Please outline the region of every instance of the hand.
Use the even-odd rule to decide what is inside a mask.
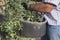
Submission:
[[[47,12],[45,13],[49,12],[48,13],[53,9],[56,7],[54,6],[49,4],[39,3],[37,4],[31,4],[30,6],[31,10],[33,10],[39,12]]]
[[[5,5],[5,1],[3,0],[0,2],[0,6],[4,6]]]

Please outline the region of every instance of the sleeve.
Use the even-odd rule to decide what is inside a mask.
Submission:
[[[54,9],[50,12],[52,16],[55,20],[60,22],[60,11],[59,11],[55,9]]]
[[[45,2],[56,5],[57,6],[59,4],[60,0],[43,0],[43,2]]]
[[[56,10],[57,7],[58,7],[60,0],[43,0],[43,2],[49,3],[53,4],[57,6],[55,9],[52,9],[50,13],[53,18],[57,21],[60,21],[60,11]]]

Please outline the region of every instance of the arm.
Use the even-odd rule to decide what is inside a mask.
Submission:
[[[34,4],[32,4],[30,6],[30,8],[35,11],[42,12],[51,12],[52,9],[57,8],[55,7],[59,4],[59,0],[47,0],[42,3]]]
[[[45,12],[49,13],[52,9],[56,8],[56,6],[49,4],[41,3],[37,3],[39,4],[31,4],[30,6],[31,10],[33,10],[39,12]]]

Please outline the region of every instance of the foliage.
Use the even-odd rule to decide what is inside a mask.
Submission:
[[[23,8],[20,2],[22,0],[5,0],[6,3],[5,8],[5,14],[4,16],[3,14],[4,18],[3,22],[0,23],[0,33],[1,31],[0,35],[3,36],[7,37],[16,38],[18,36],[17,33],[18,31],[22,30],[22,24],[20,22],[20,15],[19,15],[23,10]]]
[[[29,10],[27,6],[34,3],[38,3],[40,2],[29,1],[27,2],[23,2],[22,5],[23,6],[25,11],[19,15],[21,15],[21,17],[22,21],[23,20],[35,22],[42,22],[44,18],[43,17],[43,13],[37,12],[30,10]]]
[[[33,21],[34,23],[35,21],[42,22],[43,18],[42,16],[41,13],[39,13],[37,14],[38,13],[30,10],[26,9],[28,7],[26,6],[31,0],[5,0],[6,3],[6,5],[5,5],[5,15],[2,15],[1,19],[0,20],[2,19],[2,21],[0,22],[0,36],[3,36],[7,38],[7,37],[16,38],[18,36],[18,33],[17,32],[19,32],[20,30],[22,30],[22,25],[20,21],[20,19],[28,20],[28,21]],[[42,17],[42,20],[41,20]],[[3,17],[3,19],[2,18]],[[26,5],[25,5],[26,4]],[[24,6],[25,6],[25,7]],[[26,8],[25,7],[26,7]],[[0,15],[1,16],[1,15]]]

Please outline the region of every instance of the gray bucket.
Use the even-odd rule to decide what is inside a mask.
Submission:
[[[41,37],[45,35],[46,33],[46,26],[47,20],[46,20],[43,22],[38,23],[40,22],[33,22],[21,20],[21,22],[23,25],[23,30],[21,31],[21,35],[25,36],[26,37]]]

